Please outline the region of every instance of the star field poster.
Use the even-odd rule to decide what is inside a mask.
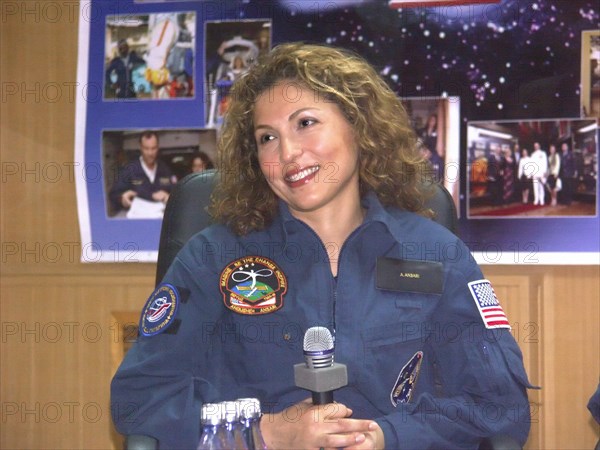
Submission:
[[[431,1],[349,0],[330,1],[256,0],[89,0],[80,2],[78,83],[81,90],[77,107],[75,156],[78,167],[77,192],[83,262],[140,262],[156,260],[164,202],[171,188],[186,174],[216,162],[216,140],[232,83],[252,65],[258,56],[278,44],[295,40],[350,48],[366,58],[404,102],[423,151],[454,198],[459,213],[459,234],[481,264],[600,264],[600,223],[598,213],[598,121],[600,106],[600,9],[596,1],[574,0]],[[132,195],[124,180],[148,188],[144,194]],[[146,173],[154,165],[156,173]]]

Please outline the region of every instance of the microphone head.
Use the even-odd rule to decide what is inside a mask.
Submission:
[[[323,368],[332,366],[334,361],[334,343],[333,338],[329,330],[325,327],[317,327],[319,326],[309,328],[304,335],[303,348],[306,364],[310,368]]]

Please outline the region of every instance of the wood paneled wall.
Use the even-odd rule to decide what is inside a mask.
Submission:
[[[19,8],[41,2],[10,2],[18,8],[16,14],[3,13],[1,20],[1,157],[2,163],[0,233],[1,252],[0,317],[2,326],[0,339],[1,389],[0,448],[7,449],[77,448],[82,449],[120,448],[121,442],[111,426],[109,406],[109,384],[122,343],[124,323],[137,314],[154,283],[154,266],[150,264],[79,264],[79,237],[74,180],[72,175],[75,113],[75,100],[69,87],[76,81],[77,14],[70,14],[70,2],[63,2],[61,19],[43,17],[43,10],[23,15]],[[600,286],[599,267],[520,267],[484,266],[484,272],[492,280],[513,325],[513,331],[522,348],[531,380],[544,389],[530,393],[534,408],[533,425],[528,449],[592,449],[600,434],[585,407],[598,382],[600,371],[599,298]]]

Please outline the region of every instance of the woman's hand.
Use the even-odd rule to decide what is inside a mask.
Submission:
[[[372,426],[369,427],[371,431],[365,433],[365,441],[357,444],[346,447],[346,450],[383,450],[385,447],[385,442],[384,435],[382,430],[376,422],[372,422]]]
[[[278,413],[272,414],[265,414],[261,420],[261,430],[266,443],[269,449],[336,449],[340,448],[361,449],[372,449],[383,448],[383,434],[377,423],[371,420],[351,419],[352,410],[340,403],[335,403],[323,405],[313,405],[308,399]]]

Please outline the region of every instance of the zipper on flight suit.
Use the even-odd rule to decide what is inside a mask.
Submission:
[[[335,344],[336,336],[336,315],[337,293],[337,289],[338,279],[340,275],[341,269],[342,254],[347,244],[364,226],[364,221],[354,230],[350,234],[343,243],[338,255],[338,272],[337,277],[334,277],[330,269],[329,271],[331,283],[332,299],[332,336]],[[331,262],[327,253],[326,247],[321,239],[313,229],[305,223],[301,221],[298,221],[301,223],[316,237],[328,259],[329,264]]]

